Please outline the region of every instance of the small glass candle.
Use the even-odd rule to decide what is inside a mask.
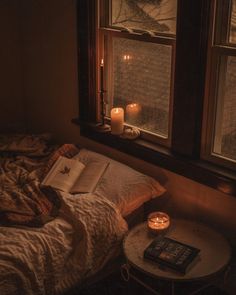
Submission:
[[[169,228],[170,224],[170,219],[168,215],[166,213],[162,212],[153,212],[148,215],[148,219],[147,224],[149,232],[156,235],[165,232]]]

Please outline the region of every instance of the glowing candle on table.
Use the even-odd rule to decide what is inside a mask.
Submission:
[[[150,214],[149,213],[148,220],[148,228],[150,232],[154,234],[158,234],[162,232],[167,230],[170,224],[170,219],[168,215],[166,213],[162,212],[154,212]]]
[[[124,121],[124,112],[123,108],[119,108],[121,107],[117,108],[113,108],[111,111],[111,133],[117,135],[121,134],[123,133]]]
[[[126,106],[126,120],[132,124],[133,122],[134,124],[136,120],[137,120],[141,110],[141,106],[137,103],[131,103]]]

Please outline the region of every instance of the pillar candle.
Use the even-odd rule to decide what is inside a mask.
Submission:
[[[123,108],[119,108],[121,107],[117,108],[113,108],[111,111],[111,133],[117,135],[121,134],[123,133],[124,121],[124,112]]]
[[[137,103],[131,103],[126,106],[126,119],[129,123],[133,124],[131,123],[135,124],[139,117],[141,110],[141,106]]]

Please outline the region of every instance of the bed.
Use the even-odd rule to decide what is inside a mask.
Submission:
[[[0,136],[0,295],[37,294],[65,294],[67,291],[99,273],[108,262],[116,258],[120,253],[122,240],[129,226],[128,221],[132,223],[136,214],[145,202],[162,195],[165,191],[158,181],[127,166],[98,153],[70,144],[65,144],[61,146],[51,145],[47,135],[16,135],[12,136]],[[42,187],[40,183],[60,155],[76,158],[85,164],[90,162],[104,159],[110,163],[108,168],[93,193],[79,194],[73,195]]]

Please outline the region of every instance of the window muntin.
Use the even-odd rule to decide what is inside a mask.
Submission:
[[[219,75],[219,79],[217,95],[217,102],[216,113],[215,128],[213,150],[213,154],[217,156],[222,157],[231,161],[236,161],[236,96],[236,56],[221,56],[220,60]]]
[[[176,13],[177,0],[151,1],[116,0],[111,1],[101,1],[103,11],[107,12],[102,14],[100,32],[100,59],[105,59],[106,82],[105,83],[107,104],[106,115],[109,120],[111,108],[118,106],[123,107],[125,112],[125,123],[140,129],[142,137],[169,146],[171,134],[170,130],[172,115],[171,105],[172,107],[175,45]],[[127,21],[121,21],[121,27],[117,22],[118,19],[117,14],[123,17],[126,16],[127,20],[131,20],[134,13],[131,9],[137,9],[137,5],[141,5],[142,9],[149,8],[148,12],[158,14],[158,20],[152,18],[152,25],[156,23],[156,28],[149,26],[151,23],[140,17],[145,14],[139,14],[139,20],[132,22],[132,28]],[[165,24],[165,31],[167,34],[162,35],[163,31],[159,33],[157,29],[161,15],[161,23]],[[132,29],[135,22],[137,25],[134,32]],[[124,33],[122,27],[129,29]],[[150,31],[155,31],[154,36]],[[134,111],[139,114],[133,115]],[[129,6],[129,16],[127,11]],[[115,11],[120,8],[119,12]]]
[[[232,4],[231,8],[230,19],[230,27],[229,42],[235,44],[236,44],[236,1],[234,1],[236,0],[232,1],[231,6]]]
[[[235,169],[236,157],[236,77],[236,47],[234,46],[236,43],[236,29],[235,24],[236,10],[236,1],[220,0],[214,0],[215,9],[214,22],[212,25],[212,32],[214,32],[214,39],[212,34],[212,39],[211,46],[209,49],[209,72],[207,84],[210,80],[210,84],[208,96],[208,107],[205,111],[205,116],[208,126],[206,126],[205,139],[203,146],[203,157],[211,161],[230,168]]]
[[[176,16],[177,4],[176,0],[151,0],[147,1],[141,0],[111,0],[111,18],[110,25],[114,27],[120,27],[128,29],[140,30],[147,31],[153,31],[161,33],[175,34],[176,30]]]

